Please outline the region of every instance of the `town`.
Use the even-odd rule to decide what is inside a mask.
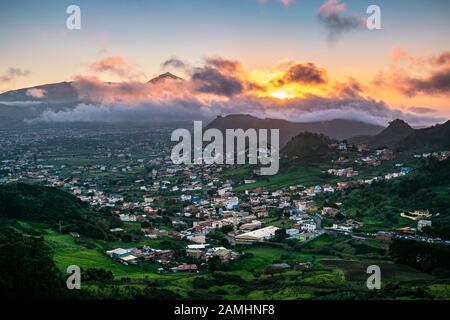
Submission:
[[[210,164],[193,165],[175,164],[170,160],[170,144],[164,143],[170,132],[169,128],[124,130],[120,128],[105,128],[105,133],[94,130],[71,130],[55,132],[48,128],[40,134],[16,135],[12,132],[2,137],[1,183],[25,182],[59,188],[71,193],[92,207],[106,209],[121,222],[117,226],[108,230],[113,237],[128,242],[171,238],[185,244],[181,247],[159,249],[144,245],[140,247],[113,247],[103,251],[105,255],[123,265],[136,265],[150,261],[158,264],[155,272],[197,272],[212,261],[226,264],[239,258],[244,253],[233,250],[235,246],[250,246],[254,244],[273,241],[293,241],[299,244],[305,244],[325,234],[342,234],[362,238],[384,240],[396,237],[428,242],[449,244],[448,241],[426,237],[422,232],[422,228],[432,226],[432,214],[425,208],[419,208],[414,212],[400,212],[399,216],[413,221],[417,225],[375,232],[360,231],[365,222],[349,218],[339,202],[325,204],[327,196],[379,182],[398,178],[410,174],[413,167],[396,162],[394,153],[387,148],[371,151],[364,145],[354,145],[347,143],[332,144],[328,148],[338,151],[338,158],[330,161],[329,169],[323,170],[323,175],[335,176],[333,183],[307,185],[295,183],[271,190],[264,187],[253,187],[261,177],[255,169],[248,169],[249,176],[229,176],[226,172],[233,172],[239,166]],[[391,171],[380,175],[368,175],[361,172],[380,167],[384,162],[391,162]],[[436,153],[415,154],[413,159],[435,157],[442,161],[450,156],[449,150]],[[111,137],[114,142],[106,144],[96,143],[105,137]],[[92,153],[86,161],[81,157],[88,151]],[[78,239],[80,234],[68,230],[73,237]],[[351,164],[361,169],[355,171]],[[89,142],[78,143],[82,139]],[[289,268],[294,266],[282,265]]]

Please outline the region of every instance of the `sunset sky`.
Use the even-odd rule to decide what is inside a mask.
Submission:
[[[221,99],[230,99],[235,93],[285,101],[302,99],[311,96],[331,98],[353,95],[384,102],[391,108],[420,115],[450,118],[450,1],[444,0],[343,0],[225,0],[103,1],[99,0],[79,1],[43,1],[1,0],[0,5],[0,92],[20,88],[93,76],[103,81],[124,82],[145,82],[163,72],[169,71],[182,77],[205,82],[217,74],[197,72],[211,67],[223,76],[238,82],[239,90],[219,94]],[[382,17],[382,30],[369,30],[356,22],[367,16],[366,9],[371,3],[380,6]],[[70,31],[66,27],[66,9],[71,3],[81,7],[81,30]],[[232,61],[234,66],[228,65],[224,61]]]

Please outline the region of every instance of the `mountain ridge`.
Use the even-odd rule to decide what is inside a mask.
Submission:
[[[331,138],[340,140],[350,138],[359,135],[373,135],[381,132],[384,128],[379,126],[353,120],[339,119],[335,119],[326,121],[308,122],[293,122],[282,119],[275,119],[269,118],[261,119],[251,115],[247,114],[242,115],[238,114],[233,114],[225,116],[219,116],[207,125],[204,129],[215,128],[223,132],[227,129],[236,129],[240,128],[246,130],[251,128],[258,129],[280,129],[280,147],[284,146],[294,137],[303,132],[308,132],[326,135]]]

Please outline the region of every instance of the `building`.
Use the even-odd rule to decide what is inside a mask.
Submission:
[[[177,267],[177,271],[182,272],[190,272],[188,273],[194,272],[198,272],[198,268],[196,264],[182,264]]]
[[[301,225],[301,230],[304,231],[309,232],[313,232],[315,231],[317,227],[314,221],[315,220],[309,220],[307,221],[303,221]]]
[[[293,228],[289,229],[287,229],[286,232],[287,236],[290,237],[294,237],[298,235],[299,233],[299,229]]]
[[[411,173],[413,169],[410,167],[402,167],[400,172],[403,174],[407,174]]]
[[[121,221],[128,222],[133,222],[137,221],[136,218],[136,216],[134,215],[120,214],[119,217]]]
[[[268,226],[268,227],[241,234],[235,236],[235,240],[236,244],[251,244],[257,242],[262,242],[266,240],[272,239],[275,235],[275,232],[280,229],[280,228],[272,226]]]
[[[195,234],[197,235],[193,235],[187,238],[190,241],[199,244],[204,244],[206,242],[206,238],[205,235],[201,234]]]
[[[385,241],[390,241],[392,237],[392,233],[383,231],[378,231],[376,235],[376,240]]]
[[[252,221],[252,222],[241,225],[240,228],[242,230],[253,230],[261,228],[262,224],[260,221],[256,220]]]
[[[333,218],[334,219],[339,214],[339,210],[335,208],[331,207],[324,207],[322,210],[321,214],[329,218]]]
[[[388,149],[383,149],[381,155],[381,159],[384,160],[392,160],[394,157],[394,152],[392,150]]]
[[[234,197],[230,199],[226,202],[226,209],[229,210],[237,210],[239,207],[239,199],[236,197]]]
[[[233,254],[234,253],[230,250],[223,247],[217,247],[212,249],[213,253],[213,256],[219,257],[219,259],[223,262],[227,262],[231,260],[232,260]]]
[[[106,254],[112,258],[124,264],[137,264],[138,262],[138,258],[132,254],[132,252],[137,249],[131,248],[133,249],[127,249],[117,248],[117,249],[106,251]]]
[[[432,221],[430,220],[419,220],[417,226],[418,231],[423,231],[421,230],[425,227],[431,227],[432,225]]]
[[[291,265],[290,265],[286,263],[279,263],[271,265],[271,267],[276,269],[283,270],[290,270],[292,268]]]
[[[404,217],[415,221],[420,220],[422,220],[422,218],[428,218],[432,217],[432,214],[427,210],[417,210],[413,212],[404,212],[400,213],[401,217]]]

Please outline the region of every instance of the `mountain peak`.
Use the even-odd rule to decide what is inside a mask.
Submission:
[[[158,83],[162,81],[169,80],[183,80],[183,79],[169,72],[168,72],[161,74],[154,78],[148,81],[148,82],[153,84]]]
[[[401,141],[415,131],[410,125],[403,120],[397,119],[391,122],[390,121],[390,125],[377,135],[372,138],[369,144],[373,147],[378,147],[387,146],[391,148],[396,148]]]
[[[412,132],[413,130],[413,129],[408,123],[403,120],[399,119],[396,119],[391,122],[390,122],[388,127],[387,129],[392,128],[390,129],[394,129],[402,131],[407,131]]]

